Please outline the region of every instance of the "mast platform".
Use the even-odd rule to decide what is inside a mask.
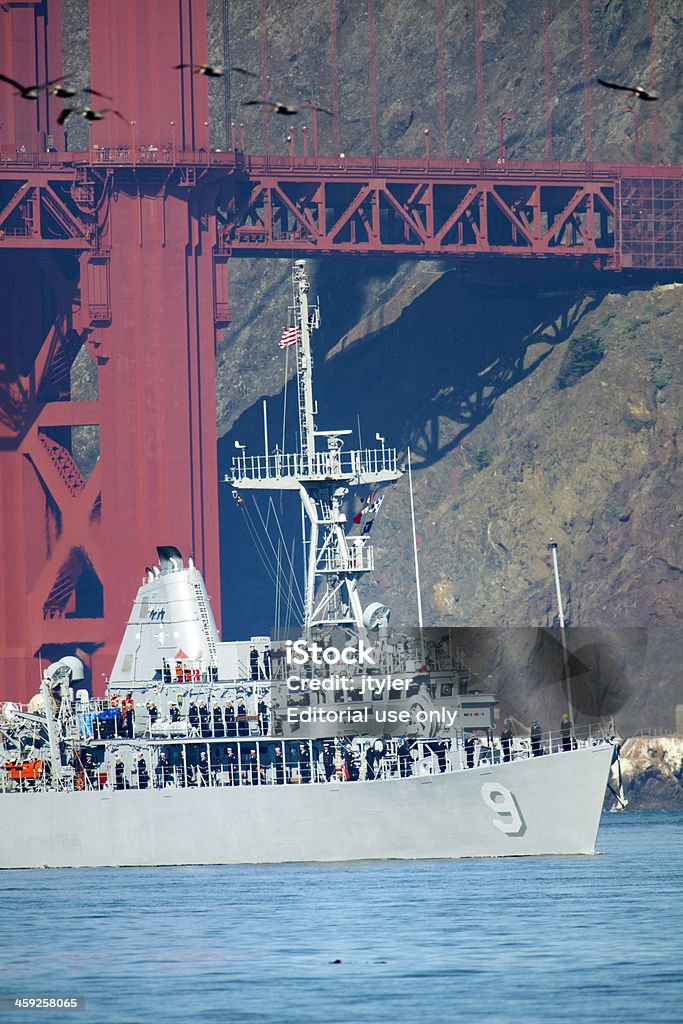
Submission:
[[[347,451],[333,450],[315,452],[310,459],[299,453],[286,453],[263,456],[248,456],[244,454],[234,460],[231,473],[225,479],[230,485],[240,489],[287,489],[298,490],[300,484],[318,484],[335,483],[357,486],[393,482],[400,476],[395,449],[384,448]]]

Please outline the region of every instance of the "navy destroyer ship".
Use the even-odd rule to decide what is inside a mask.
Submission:
[[[552,736],[499,743],[494,738],[496,697],[474,691],[462,654],[441,631],[393,629],[388,608],[375,601],[364,607],[357,583],[375,568],[369,528],[388,488],[402,476],[395,449],[345,449],[349,430],[317,430],[312,384],[311,332],[320,324],[318,306],[310,303],[305,262],[293,266],[291,320],[280,345],[295,352],[299,423],[297,451],[250,455],[241,446],[226,481],[238,504],[247,491],[291,491],[301,499],[305,557],[302,627],[294,636],[253,636],[241,641],[220,642],[201,571],[173,545],[157,548],[158,562],[145,570],[103,700],[94,700],[83,686],[83,667],[76,657],[66,657],[45,669],[39,693],[27,707],[9,703],[0,708],[0,868],[250,863],[585,854],[593,853],[614,748],[607,735]]]

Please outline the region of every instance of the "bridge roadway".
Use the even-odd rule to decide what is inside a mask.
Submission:
[[[206,223],[215,259],[219,264],[231,255],[334,254],[485,258],[499,256],[570,259],[603,270],[673,270],[683,268],[683,169],[682,165],[585,163],[556,161],[372,159],[343,157],[249,155],[242,152],[177,152],[174,148],[103,146],[86,153],[39,153],[0,157],[0,248],[84,248],[106,259],[106,237],[94,214],[107,221],[111,194],[133,186],[138,196],[193,195]],[[218,321],[228,315],[220,272],[214,303]]]

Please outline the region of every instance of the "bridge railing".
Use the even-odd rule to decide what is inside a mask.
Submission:
[[[151,143],[135,146],[126,145],[94,147],[86,152],[24,151],[0,147],[0,168],[44,169],[87,165],[134,166],[140,165],[183,166],[242,169],[251,174],[295,172],[305,174],[346,175],[369,174],[411,176],[426,174],[447,179],[452,176],[513,177],[583,180],[610,180],[616,178],[668,178],[680,176],[681,165],[661,163],[587,162],[577,161],[457,158],[380,158],[321,155],[285,155],[251,154],[237,150],[180,150],[170,142],[160,146]]]

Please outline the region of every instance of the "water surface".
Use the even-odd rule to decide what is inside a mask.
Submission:
[[[1,871],[2,913],[0,925],[0,993],[86,996],[86,1012],[2,1013],[0,1020],[100,1022],[230,1022],[234,1024],[334,1024],[366,1022],[450,1024],[459,1021],[491,1024],[567,1022],[586,1024],[679,1024],[683,1016],[683,812],[645,812],[604,815],[599,838],[600,856],[588,857],[271,866]]]

